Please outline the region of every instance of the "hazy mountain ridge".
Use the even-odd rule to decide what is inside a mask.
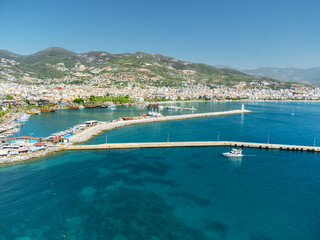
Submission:
[[[278,79],[282,81],[293,81],[308,84],[320,86],[320,67],[310,68],[281,68],[265,67],[261,67],[259,68],[243,70],[243,72],[257,76],[261,76],[273,78]]]
[[[126,85],[131,82],[142,85],[169,86],[188,86],[188,84],[195,84],[200,83],[212,86],[225,86],[232,87],[240,84],[245,88],[270,88],[274,89],[287,88],[298,85],[295,83],[286,83],[266,77],[256,77],[230,68],[210,66],[202,63],[194,63],[177,59],[159,54],[151,54],[140,52],[133,53],[111,54],[107,52],[99,51],[94,51],[83,53],[77,53],[58,47],[52,47],[30,55],[20,55],[4,50],[0,50],[0,79],[5,80],[10,79],[13,81],[34,83],[32,82],[42,83],[59,82],[75,84],[95,84],[101,86],[114,84],[119,85]]]

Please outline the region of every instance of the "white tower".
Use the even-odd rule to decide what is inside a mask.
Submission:
[[[246,110],[244,108],[244,104],[242,104],[242,110]]]

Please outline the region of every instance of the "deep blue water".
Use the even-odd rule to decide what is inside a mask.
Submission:
[[[244,158],[235,161],[224,157],[220,154],[230,149],[222,147],[203,148],[147,149],[128,150],[64,152],[34,161],[0,167],[0,239],[16,239],[20,240],[39,239],[182,239],[240,240],[297,239],[320,240],[320,154],[252,149],[244,149]],[[247,108],[255,112],[248,114],[129,126],[108,132],[108,142],[166,141],[176,141],[199,140],[216,140],[219,132],[220,140],[230,140],[266,142],[269,134],[270,142],[314,145],[314,137],[320,138],[320,103],[246,103]],[[62,113],[34,118],[24,128],[36,132],[36,127],[41,121],[49,125],[52,131],[63,130],[67,124],[71,126],[78,122],[82,114],[66,111]],[[240,103],[204,103],[197,106],[198,111],[234,109],[240,107]],[[53,126],[49,123],[56,124],[59,114],[68,116],[69,121]],[[82,119],[92,118],[104,120],[105,114],[101,110],[94,117],[85,115]],[[93,139],[89,143],[101,143],[105,141],[105,133]],[[130,114],[132,110],[128,106],[121,114]],[[290,116],[293,108],[296,116]]]

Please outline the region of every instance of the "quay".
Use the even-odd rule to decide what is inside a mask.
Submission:
[[[200,141],[196,142],[155,142],[133,143],[116,143],[93,145],[74,145],[62,147],[62,149],[67,150],[92,150],[115,149],[127,149],[150,148],[160,148],[183,147],[222,147],[220,146],[229,147],[252,148],[265,149],[285,150],[290,151],[313,152],[320,152],[320,147],[306,146],[291,145],[277,144],[272,144],[258,143],[246,142],[224,141]]]
[[[111,130],[117,128],[130,125],[139,124],[158,122],[171,121],[187,119],[200,118],[227,115],[250,113],[252,112],[243,108],[239,110],[234,110],[218,112],[212,112],[193,114],[176,115],[170,116],[166,116],[151,118],[140,118],[132,120],[127,121],[105,122],[101,122],[97,125],[89,128],[81,132],[75,134],[68,138],[71,144],[85,142],[92,138],[92,137],[101,133],[102,132]]]

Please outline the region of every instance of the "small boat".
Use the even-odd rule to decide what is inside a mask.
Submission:
[[[29,120],[30,116],[31,115],[25,114],[21,115],[18,119],[18,121],[23,122],[25,122]]]
[[[55,109],[51,107],[46,106],[44,107],[43,107],[39,110],[43,113],[55,112]]]
[[[240,157],[244,156],[242,154],[242,149],[233,149],[229,152],[223,153],[222,155],[226,157]]]
[[[40,113],[37,111],[30,111],[25,113],[28,113],[26,114],[33,115],[38,115]]]
[[[177,110],[177,108],[171,105],[169,106],[167,106],[166,109],[171,110]]]
[[[103,103],[103,105],[102,103],[100,107],[103,108],[107,108],[108,106],[108,104],[107,103]]]
[[[294,116],[295,114],[293,109],[290,115]]]

